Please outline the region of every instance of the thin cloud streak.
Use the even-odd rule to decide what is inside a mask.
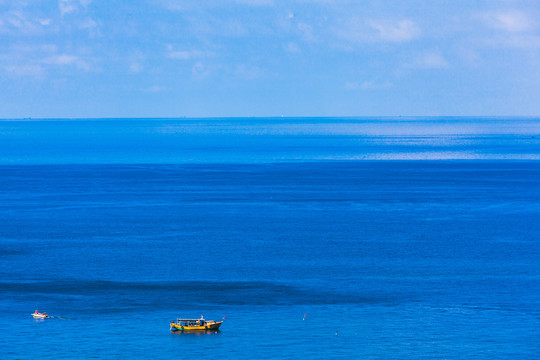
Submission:
[[[484,21],[490,26],[494,28],[514,33],[517,32],[523,32],[528,31],[533,29],[533,25],[534,23],[529,14],[519,11],[511,10],[513,11],[501,12],[497,12],[489,13],[484,15]]]
[[[426,69],[443,69],[448,67],[449,65],[447,61],[443,56],[443,55],[438,52],[431,52],[427,51],[417,56],[413,64],[413,67],[421,68]]]
[[[386,41],[395,42],[400,42],[413,40],[419,36],[421,32],[417,24],[411,20],[407,19],[395,21],[382,20],[376,21],[368,21],[369,26],[376,30],[379,39]]]

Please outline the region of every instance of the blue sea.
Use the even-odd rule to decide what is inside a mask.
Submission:
[[[217,118],[211,119],[52,119],[0,120],[0,359],[169,359],[173,358],[224,359],[394,359],[537,359],[540,351],[540,118]],[[218,333],[170,333],[169,322],[177,317],[226,320]],[[53,318],[34,321],[31,312],[44,310]]]

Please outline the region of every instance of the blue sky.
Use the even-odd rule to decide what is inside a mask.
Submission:
[[[540,0],[379,0],[375,1],[319,0],[231,0],[227,1],[121,0],[100,1],[94,0],[0,0],[0,118],[45,117],[184,117],[245,116],[414,116],[465,115],[540,116]]]

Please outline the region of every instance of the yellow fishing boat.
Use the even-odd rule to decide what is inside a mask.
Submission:
[[[224,322],[222,321],[217,322],[213,320],[205,320],[202,315],[200,319],[181,319],[179,318],[175,321],[171,321],[170,326],[170,331],[187,331],[200,330],[204,331],[209,330],[218,330],[221,325]]]

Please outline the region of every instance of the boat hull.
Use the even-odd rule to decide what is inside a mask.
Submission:
[[[49,318],[49,316],[45,314],[37,314],[33,313],[32,316],[36,319],[42,319]]]
[[[222,320],[221,322],[217,322],[213,324],[209,324],[202,326],[184,326],[173,323],[170,324],[170,330],[173,331],[201,331],[214,330],[218,330],[221,325],[223,322]]]

